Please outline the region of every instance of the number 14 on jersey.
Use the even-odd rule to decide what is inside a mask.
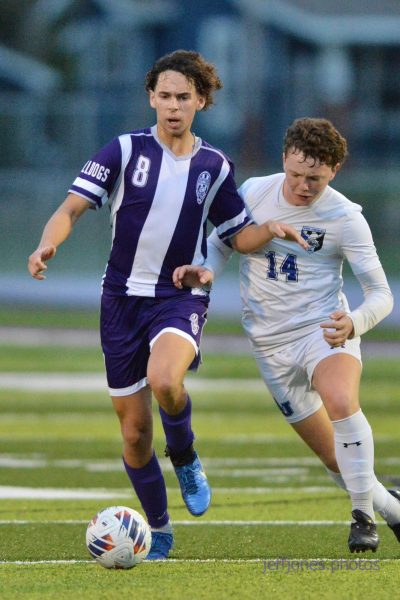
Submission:
[[[267,278],[270,279],[277,280],[280,273],[286,277],[286,281],[298,281],[298,276],[297,259],[296,255],[288,253],[279,266],[276,258],[276,254],[274,251],[270,251],[264,255],[268,261],[267,274]]]

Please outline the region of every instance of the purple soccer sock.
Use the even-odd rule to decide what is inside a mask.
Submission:
[[[166,442],[169,449],[174,454],[182,452],[188,448],[193,443],[194,435],[191,426],[191,418],[192,406],[190,397],[187,394],[187,402],[185,408],[178,415],[169,415],[159,406],[159,410],[166,438]]]
[[[128,465],[123,456],[124,466],[148,520],[149,526],[156,528],[160,528],[169,522],[169,516],[167,510],[167,496],[165,483],[158,460],[154,451],[152,457],[144,467],[138,468],[134,468]]]

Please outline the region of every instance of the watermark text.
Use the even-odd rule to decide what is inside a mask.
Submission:
[[[276,558],[274,559],[267,559],[263,561],[263,574],[274,572],[282,572],[287,574],[291,573],[300,572],[328,571],[332,573],[343,571],[362,571],[366,572],[379,571],[381,567],[379,560],[359,559],[300,559]]]

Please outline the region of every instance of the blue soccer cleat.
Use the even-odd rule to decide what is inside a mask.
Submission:
[[[194,452],[192,461],[182,466],[173,466],[179,482],[183,499],[189,512],[194,516],[201,516],[209,507],[211,499],[211,490],[206,476],[204,472],[200,461],[196,452]]]
[[[173,547],[173,534],[164,532],[156,531],[152,531],[152,540],[151,547],[149,553],[146,558],[146,560],[163,560],[167,559],[170,551]]]

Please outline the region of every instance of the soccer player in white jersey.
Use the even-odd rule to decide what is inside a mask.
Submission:
[[[196,52],[180,50],[160,58],[147,74],[145,84],[151,106],[157,113],[157,125],[118,136],[88,160],[73,183],[65,200],[47,223],[38,247],[29,258],[28,268],[34,279],[43,279],[47,261],[53,257],[58,246],[67,238],[76,222],[88,208],[99,208],[108,201],[111,209],[112,249],[103,280],[101,308],[101,338],[110,395],[120,421],[123,440],[123,463],[152,529],[152,545],[148,559],[165,559],[173,544],[173,535],[168,513],[165,483],[153,446],[151,400],[153,394],[157,400],[167,443],[166,455],[171,457],[187,509],[195,516],[203,514],[210,504],[211,491],[193,444],[194,436],[191,425],[191,401],[183,382],[187,370],[198,366],[200,359],[199,345],[208,305],[208,293],[203,290],[177,290],[172,281],[173,270],[179,265],[203,262],[206,255],[206,223],[209,218],[222,240],[227,240],[239,251],[253,251],[276,235],[296,240],[302,247],[308,244],[292,227],[274,221],[255,226],[247,214],[234,182],[232,164],[224,154],[192,133],[191,128],[196,112],[213,105],[213,92],[222,86],[214,66],[206,61]]]
[[[393,303],[392,295],[374,245],[371,233],[360,207],[329,186],[347,156],[347,142],[330,122],[324,119],[303,118],[293,122],[286,132],[283,153],[283,173],[249,179],[238,189],[255,223],[269,219],[282,220],[291,225],[309,242],[309,249],[305,250],[284,239],[274,239],[258,250],[240,258],[240,285],[243,309],[242,320],[261,374],[276,403],[295,430],[323,462],[334,481],[350,494],[353,517],[348,544],[351,551],[376,550],[379,542],[374,519],[374,509],[380,513],[400,541],[400,493],[396,490],[386,490],[374,474],[374,448],[371,428],[359,405],[359,387],[361,372],[360,337],[390,313]],[[184,266],[174,272],[174,281],[179,289],[184,285],[203,285],[211,282],[214,274],[221,270],[233,251],[214,231],[208,239],[208,258],[202,267]],[[363,288],[364,302],[352,311],[342,290],[342,266],[345,258]]]

